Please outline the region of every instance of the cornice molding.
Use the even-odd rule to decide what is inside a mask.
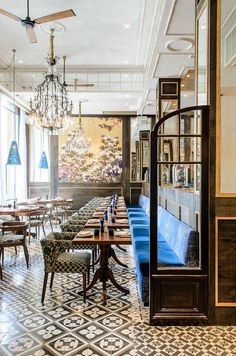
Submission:
[[[140,65],[141,66],[125,66],[121,65],[121,66],[112,67],[108,66],[67,66],[67,70],[66,71],[67,73],[76,72],[80,73],[81,72],[129,72],[136,73],[134,72],[140,73],[144,72],[144,66]],[[42,72],[42,73],[47,71],[47,67],[45,66],[17,66],[16,68],[16,72],[20,73],[27,72]],[[58,66],[57,67],[58,71],[62,71],[63,69],[62,65]]]

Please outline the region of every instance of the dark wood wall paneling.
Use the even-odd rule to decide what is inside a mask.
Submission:
[[[234,303],[236,307],[236,241],[236,219],[229,219],[219,218],[216,228],[218,228],[218,287],[218,303]]]
[[[214,308],[214,324],[231,325],[236,325],[236,246],[236,198],[217,197],[215,201],[215,210],[217,218],[215,225],[216,239],[215,244],[218,248],[216,260],[211,261],[215,273],[214,278],[218,277],[218,285],[215,286],[218,297],[218,300],[213,299],[216,305]],[[211,295],[211,299],[215,296]]]
[[[217,36],[217,18],[218,20],[217,7],[221,4],[220,0],[209,0],[209,36],[208,40],[209,54],[209,62],[210,66],[208,80],[210,111],[210,138],[209,142],[210,164],[209,179],[210,177],[210,213],[209,220],[210,220],[209,243],[209,323],[213,325],[215,324],[228,325],[236,325],[236,272],[235,268],[236,252],[236,220],[223,220],[229,217],[236,217],[236,198],[230,197],[216,197],[216,122],[217,112],[216,108],[217,98],[217,70],[218,66],[217,59],[217,41],[221,41]],[[218,275],[218,286],[215,280]],[[216,249],[218,245],[218,252],[216,257]],[[215,299],[218,294],[218,301]],[[218,220],[217,224],[215,216]]]

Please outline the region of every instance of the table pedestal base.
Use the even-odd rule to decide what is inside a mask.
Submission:
[[[110,245],[102,244],[100,246],[100,255],[99,262],[100,264],[94,275],[93,279],[86,289],[87,291],[91,289],[96,283],[97,281],[101,281],[103,286],[103,302],[105,306],[107,298],[106,288],[106,284],[109,280],[117,289],[126,294],[130,294],[128,289],[121,286],[115,279],[114,275],[112,271],[109,267],[108,264],[108,260],[111,255],[114,259],[114,257],[111,251],[115,251],[111,249]]]

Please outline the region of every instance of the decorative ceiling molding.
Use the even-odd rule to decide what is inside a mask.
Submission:
[[[141,14],[140,19],[139,31],[138,40],[137,50],[136,59],[136,65],[138,65],[139,61],[141,45],[143,31],[144,23],[145,14],[146,4],[146,0],[142,0]]]
[[[146,95],[145,97],[147,101],[152,101],[156,100],[156,90],[154,89],[149,89],[148,91],[147,89]]]
[[[194,46],[194,42],[193,39],[184,37],[179,37],[179,38],[171,40],[172,41],[167,42],[165,46],[167,50],[171,51],[169,52],[180,53],[184,53],[189,51]],[[181,47],[182,45],[182,49]]]
[[[189,55],[185,53],[161,53],[159,59],[159,60],[155,69],[154,77],[159,78],[160,76],[165,77],[179,77],[182,71],[183,71],[183,67],[192,67],[193,65],[192,61],[193,62],[192,58],[189,58]]]
[[[177,0],[172,0],[172,4],[170,12],[166,23],[166,27],[164,31],[164,35],[168,35],[169,34],[168,32],[171,20],[173,16],[175,7],[176,7]]]
[[[113,67],[104,65],[105,66],[69,66],[68,64],[67,68],[67,72],[79,72],[77,73],[84,72],[143,72],[144,70],[144,66],[142,65],[136,66],[122,65]],[[19,72],[31,72],[29,73],[36,72],[43,72],[47,71],[47,67],[43,66],[16,66],[16,71]],[[58,65],[57,67],[59,71],[62,71],[63,69],[62,65]],[[3,62],[1,64],[5,65]]]
[[[150,35],[150,39],[149,43],[146,57],[144,62],[145,68],[145,72],[149,72],[150,67],[157,45],[158,36],[161,22],[165,7],[166,3],[166,0],[164,1],[157,0],[153,18],[152,21],[152,30]]]
[[[164,32],[164,35],[169,36],[177,36],[175,35],[182,36],[193,36],[194,38],[195,34],[193,33],[187,33],[189,34],[182,32],[176,32],[178,31],[172,32],[170,31],[170,27],[175,16],[177,16],[177,7],[180,5],[182,11],[185,15],[184,6],[181,6],[180,3],[181,3],[181,0],[174,0],[172,6],[172,7],[167,23],[166,28]],[[190,0],[186,0],[189,2],[192,1]],[[195,5],[195,2],[192,0],[193,1]]]

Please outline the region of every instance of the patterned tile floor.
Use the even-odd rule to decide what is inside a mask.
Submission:
[[[76,293],[81,289],[81,276],[76,274],[56,275],[53,290],[47,289],[45,305],[41,305],[40,300],[43,277],[43,262],[39,242],[35,242],[30,245],[31,264],[28,271],[22,254],[16,256],[9,251],[5,253],[5,261],[3,273],[4,280],[0,284],[0,356],[11,355],[34,356],[80,356],[145,356],[150,355],[155,356],[162,355],[166,356],[211,355],[236,355],[236,327],[150,327],[147,322],[148,318],[148,309],[143,307],[139,301],[138,296],[135,272],[129,252],[116,251],[121,261],[129,264],[129,269],[120,268],[114,264],[113,268],[119,283],[129,288],[130,292],[129,296],[124,295],[110,285],[108,289],[108,301],[105,307],[101,304],[101,285],[97,283],[96,288],[89,292],[86,305],[83,304],[82,297]]]

